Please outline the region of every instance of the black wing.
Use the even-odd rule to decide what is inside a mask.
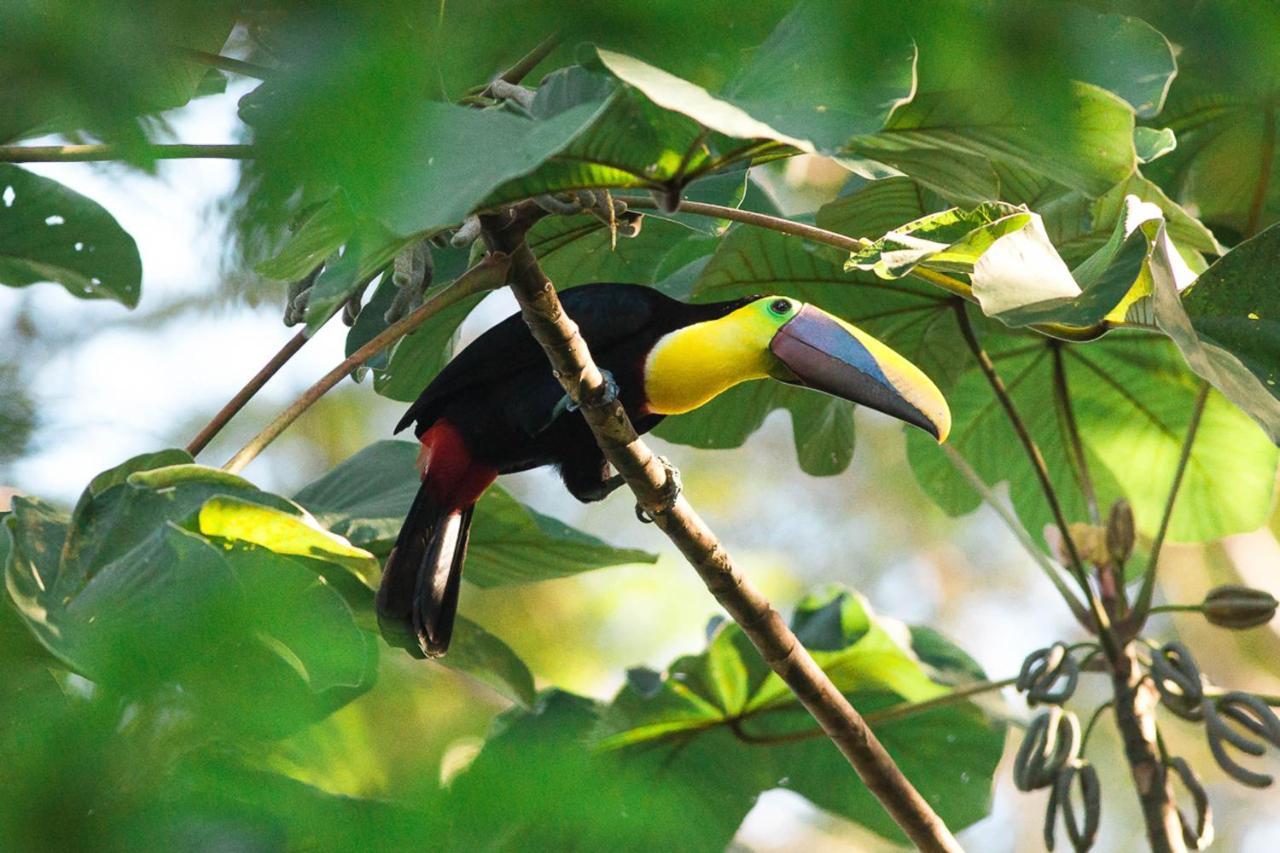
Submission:
[[[546,362],[546,356],[519,314],[514,314],[483,333],[454,357],[420,395],[396,426],[398,432],[416,421],[424,428],[435,420],[434,410],[451,396],[468,388],[498,384],[503,379]],[[639,333],[653,322],[656,316],[672,314],[687,306],[649,287],[614,283],[596,283],[573,288],[560,294],[561,303],[592,350],[601,350]]]

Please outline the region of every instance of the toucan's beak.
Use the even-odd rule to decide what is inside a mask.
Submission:
[[[917,367],[880,341],[851,325],[811,305],[804,305],[797,314],[776,332],[769,345],[770,350],[792,376],[782,378],[877,410],[924,429],[940,442],[945,441],[950,429],[951,417],[946,401],[934,383]]]

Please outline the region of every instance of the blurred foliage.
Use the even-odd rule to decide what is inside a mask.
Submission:
[[[306,318],[313,331],[354,296],[365,304],[346,341],[349,353],[385,329],[395,290],[387,267],[403,248],[447,235],[471,213],[544,193],[603,188],[622,199],[696,200],[777,215],[766,179],[818,152],[847,171],[800,219],[867,243],[853,253],[721,219],[653,211],[630,238],[592,214],[548,217],[529,242],[558,286],[629,280],[695,300],[783,292],[862,325],[922,367],[948,395],[956,422],[951,446],[989,487],[1005,482],[1017,517],[1038,538],[1050,515],[1034,478],[959,332],[956,296],[904,275],[948,275],[979,304],[966,310],[1038,443],[1069,521],[1089,520],[1069,427],[1073,420],[1101,503],[1127,498],[1143,534],[1155,532],[1201,380],[1213,384],[1169,535],[1200,543],[1264,524],[1272,504],[1280,429],[1280,307],[1273,281],[1280,235],[1280,12],[1262,4],[979,0],[964,6],[820,0],[750,4],[510,2],[459,4],[324,2],[113,3],[24,0],[0,7],[0,144],[56,133],[61,141],[113,143],[121,160],[146,169],[169,134],[165,112],[223,90],[228,74],[192,51],[246,58],[263,78],[237,105],[253,152],[231,205],[241,264],[270,279],[315,278]],[[610,702],[549,687],[501,637],[462,617],[445,671],[378,654],[369,591],[416,487],[413,443],[353,441],[348,405],[325,417],[326,453],[357,451],[288,499],[164,449],[98,474],[70,513],[35,497],[19,497],[0,525],[8,604],[0,605],[0,848],[408,848],[431,838],[442,848],[724,849],[762,792],[782,786],[887,838],[897,832],[825,739],[799,737],[810,723],[731,624],[712,625],[705,650],[657,671],[635,670]],[[932,631],[879,617],[852,591],[823,589],[800,602],[793,625],[843,691],[872,718],[890,751],[954,828],[983,818],[1005,738],[1000,716],[965,702],[898,717],[886,712],[986,677],[962,651]],[[138,304],[142,266],[133,240],[99,204],[24,167],[0,164],[0,283],[19,287],[53,281],[76,295]],[[571,528],[494,487],[477,508],[467,579],[491,590],[656,558]],[[842,472],[854,457],[853,407],[777,383],[750,383],[660,427],[660,437],[702,448],[739,447],[779,408],[789,412],[799,468],[815,476]],[[409,401],[452,355],[477,297],[446,311],[367,366],[377,395]],[[981,497],[935,445],[913,433],[910,464],[924,492],[949,514],[972,512]],[[25,391],[0,371],[0,460],[17,455],[35,421]],[[525,78],[529,97],[500,100],[485,85],[554,31],[560,42]],[[433,246],[435,288],[458,277],[477,252]]]

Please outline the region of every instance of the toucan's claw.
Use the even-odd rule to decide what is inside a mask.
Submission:
[[[643,523],[649,524],[654,522],[654,515],[669,512],[675,506],[682,492],[682,484],[680,474],[677,468],[664,457],[659,456],[655,457],[663,467],[666,473],[666,478],[661,490],[661,503],[654,507],[652,512],[637,501],[635,509],[637,518]]]

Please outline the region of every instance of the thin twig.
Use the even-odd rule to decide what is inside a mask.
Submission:
[[[222,468],[232,473],[238,473],[305,411],[355,369],[402,337],[416,329],[440,311],[471,295],[501,286],[508,262],[506,255],[491,252],[452,283],[444,287],[411,314],[384,330],[323,376],[234,455]]]
[[[1096,491],[1091,477],[1085,451],[1074,413],[1062,352],[1062,343],[1052,340],[1050,348],[1053,365],[1055,395],[1063,417],[1079,485],[1085,498],[1091,522],[1095,525],[1101,525],[1102,521]]]
[[[860,777],[906,834],[921,850],[952,851],[961,849],[936,813],[903,775],[862,718],[811,657],[766,598],[742,575],[720,542],[684,498],[672,488],[676,481],[673,469],[659,460],[638,436],[617,396],[608,394],[608,386],[573,321],[565,315],[553,285],[541,271],[525,240],[528,228],[543,214],[539,207],[526,202],[504,215],[482,217],[489,246],[512,256],[510,284],[533,335],[542,346],[565,391],[578,406],[604,454],[634,492],[639,505],[682,552],[710,590],[760,652],[767,664],[783,679],[857,771]]]
[[[1079,751],[1081,756],[1083,756],[1091,735],[1095,727],[1103,712],[1114,705],[1114,697],[1104,702],[1094,709],[1086,725],[1081,739]]]
[[[1030,462],[1063,540],[1072,571],[1083,593],[1094,621],[1101,644],[1109,660],[1114,662],[1121,652],[1110,629],[1110,621],[1088,579],[1085,568],[1050,476],[1043,456],[1030,433],[988,354],[977,339],[963,302],[956,301],[955,307],[958,324],[963,337],[1004,411]]]
[[[257,64],[211,52],[179,47],[174,50],[180,56],[191,61],[227,72],[260,80],[266,80],[274,73],[272,69]]]
[[[1276,107],[1273,99],[1263,111],[1263,140],[1260,152],[1260,161],[1258,167],[1258,175],[1248,212],[1245,228],[1242,235],[1245,240],[1255,236],[1261,225],[1272,174],[1273,163],[1275,158],[1277,141],[1276,122]]]
[[[0,145],[0,162],[18,163],[27,162],[89,162],[132,159],[141,155],[157,160],[168,159],[251,159],[254,155],[254,146],[245,144],[154,144],[142,146],[107,144],[70,144],[44,146],[22,145]]]
[[[942,449],[952,464],[1002,520],[1053,585],[1082,626],[1090,626],[1090,617],[1080,600],[1063,579],[1057,567],[1052,564],[1041,548],[1037,547],[1023,526],[1003,504],[979,474],[952,444],[943,444]]]
[[[512,85],[519,84],[540,63],[549,56],[559,43],[560,37],[559,33],[553,33],[537,45],[531,51],[500,75],[500,79]]]
[[[1202,382],[1194,403],[1192,413],[1183,442],[1179,458],[1168,494],[1158,530],[1152,544],[1140,591],[1133,609],[1133,618],[1140,627],[1151,607],[1159,558],[1175,504],[1205,407],[1210,387],[1208,383]]]
[[[877,711],[869,712],[862,717],[869,725],[874,726],[902,719],[967,700],[971,697],[1014,685],[1018,680],[1016,676],[996,681],[981,681],[956,687],[952,691],[929,700],[912,703],[902,703]],[[769,745],[800,741],[825,736],[826,732],[819,728],[772,735],[760,735],[746,731],[742,723],[753,715],[729,719],[728,724],[735,737],[747,743]]]
[[[246,384],[210,421],[192,440],[187,446],[187,450],[193,457],[199,454],[217,434],[278,371],[287,362],[300,350],[310,337],[304,329],[293,336]]]

